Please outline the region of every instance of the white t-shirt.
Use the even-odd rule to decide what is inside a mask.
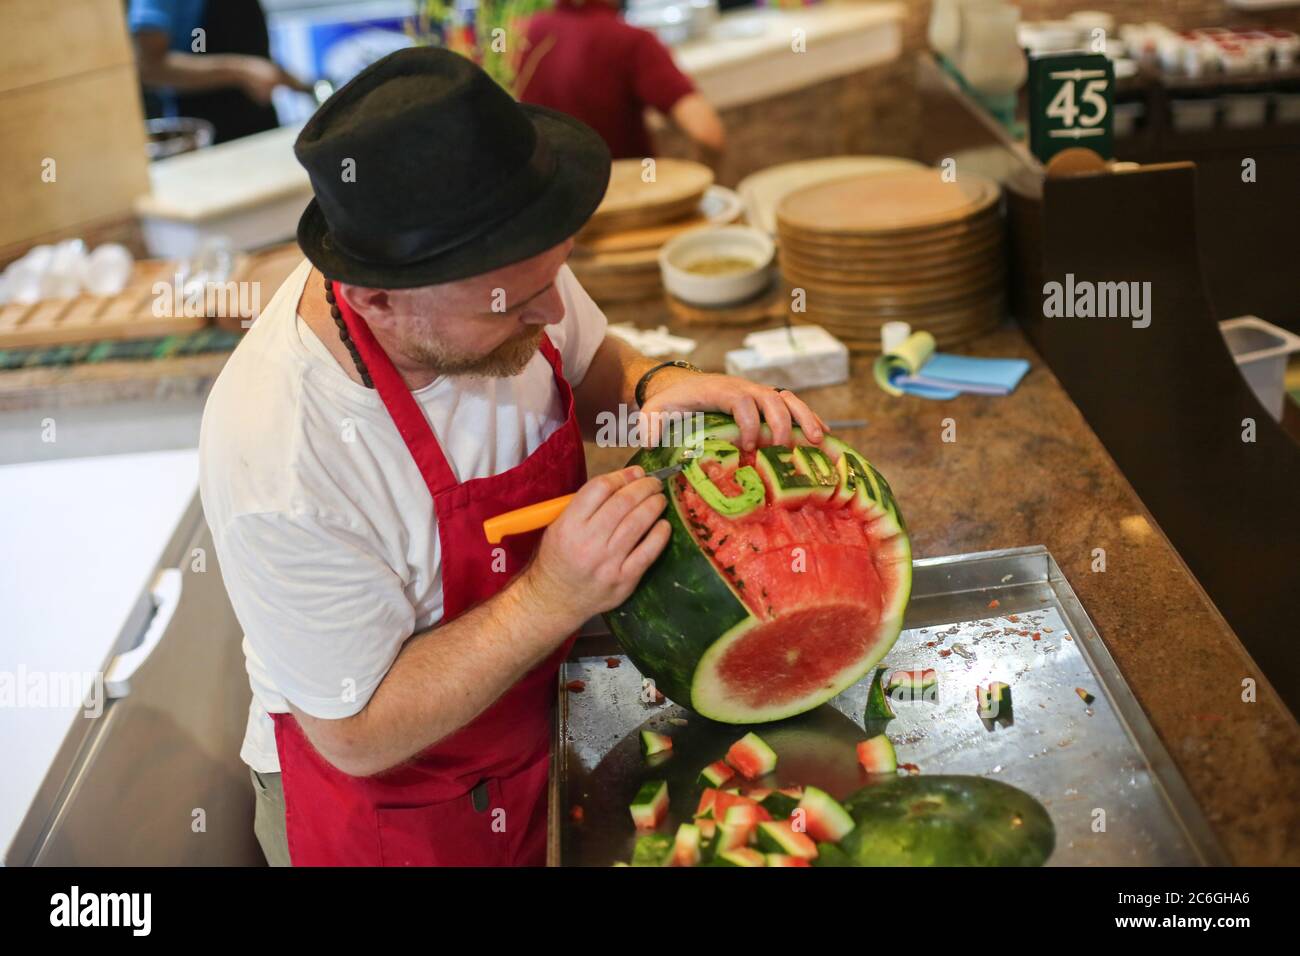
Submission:
[[[253,696],[241,758],[259,773],[279,770],[271,713],[287,711],[286,699],[315,718],[344,718],[362,710],[408,638],[442,618],[441,554],[430,492],[376,392],[353,382],[295,310],[311,269],[306,260],[279,289],[226,364],[206,403],[200,439],[201,497],[228,593],[245,635],[243,645]],[[444,376],[414,393],[459,481],[499,474],[522,462],[564,421],[549,362],[539,352],[519,375],[505,379]],[[566,378],[577,386],[605,335],[606,319],[565,265],[556,279],[567,311],[563,320],[545,330],[562,356]]]

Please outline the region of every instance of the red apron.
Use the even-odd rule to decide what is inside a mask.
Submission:
[[[333,768],[314,749],[291,714],[273,714],[285,798],[288,847],[293,865],[409,865],[488,866],[544,865],[551,721],[559,666],[573,644],[573,636],[467,726],[398,767],[376,777],[352,777]],[[531,558],[542,532],[507,537],[500,546],[487,544],[482,521],[500,513],[575,491],[586,480],[585,458],[570,386],[564,378],[560,355],[544,333],[540,350],[552,367],[566,421],[520,464],[498,475],[458,483],[421,408],[364,321],[352,311],[336,288],[335,300],[377,390],[431,492],[442,552],[443,624],[501,590]],[[504,559],[505,573],[493,571]]]

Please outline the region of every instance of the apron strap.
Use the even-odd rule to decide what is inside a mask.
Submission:
[[[459,484],[441,448],[423,410],[364,320],[350,306],[342,294],[339,283],[333,282],[335,302],[352,339],[371,376],[373,384],[433,496]],[[543,330],[539,348],[551,367],[557,384],[563,383],[561,355]]]

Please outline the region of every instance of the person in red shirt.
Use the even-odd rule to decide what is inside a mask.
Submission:
[[[595,129],[606,142],[614,158],[640,158],[655,154],[644,117],[645,107],[652,107],[667,117],[712,159],[725,145],[725,132],[718,114],[674,63],[670,52],[653,33],[624,23],[613,0],[558,0],[555,9],[530,18],[517,81],[517,93],[521,102],[549,107],[573,116]]]

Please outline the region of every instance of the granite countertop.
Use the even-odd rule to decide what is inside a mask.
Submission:
[[[867,419],[867,426],[842,433],[886,473],[904,509],[917,558],[1039,544],[1049,548],[1080,599],[1226,850],[1240,864],[1300,864],[1300,727],[1177,555],[1062,388],[1016,327],[1008,325],[961,348],[967,354],[1028,358],[1033,366],[1014,395],[1003,398],[964,396],[946,403],[888,396],[873,383],[868,359],[855,359],[849,384],[810,391],[806,396],[823,418]],[[30,407],[205,393],[226,356],[212,356],[6,373],[10,389],[0,388],[0,404]],[[661,304],[609,309],[611,320],[668,326],[700,343],[690,359],[705,369],[721,370],[725,350],[736,347],[749,329],[675,323]],[[628,451],[587,445],[591,473],[622,467]],[[1092,572],[1094,548],[1106,550],[1106,572]],[[1256,681],[1256,703],[1242,702],[1244,679]],[[948,418],[956,423],[956,442],[940,440]]]
[[[1038,544],[1047,545],[1089,614],[1227,852],[1237,864],[1300,864],[1300,728],[1152,519],[1067,395],[1018,330],[1007,326],[961,349],[968,354],[1029,358],[1033,367],[1012,397],[963,396],[949,402],[890,397],[874,384],[867,359],[854,359],[850,383],[811,391],[805,396],[823,418],[866,418],[867,426],[842,433],[886,473],[907,517],[916,558]],[[698,339],[691,361],[708,370],[721,370],[725,351],[738,345],[746,330],[678,326],[673,331]],[[622,466],[628,450],[587,445],[591,473]],[[1243,678],[1255,679],[1257,703],[1242,702]],[[948,417],[956,423],[956,442],[944,443],[940,434]],[[1093,573],[1093,549],[1106,550],[1106,572]],[[637,323],[654,326],[668,318],[641,310]]]

